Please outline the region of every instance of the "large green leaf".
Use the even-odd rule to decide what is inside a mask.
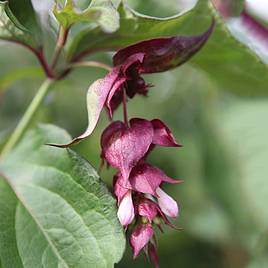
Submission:
[[[24,44],[28,46],[37,47],[40,45],[40,30],[36,21],[34,12],[31,3],[31,1],[27,0],[23,0],[21,1],[10,1],[0,2],[0,39],[16,42]]]
[[[125,243],[122,229],[117,219],[115,201],[89,163],[70,150],[52,148],[43,144],[50,142],[67,142],[70,138],[66,132],[53,126],[41,126],[27,134],[19,146],[1,163],[0,168],[6,179],[10,184],[18,199],[16,209],[10,217],[15,220],[15,229],[18,252],[24,267],[47,267],[51,268],[56,267],[111,267],[121,259],[125,247]],[[14,267],[5,265],[4,261],[8,258],[7,253],[0,248],[0,254],[3,268]],[[14,230],[7,235],[5,240],[0,239],[0,244],[4,245],[14,238]],[[3,217],[8,217],[9,209],[2,212]],[[8,196],[1,202],[9,202]]]

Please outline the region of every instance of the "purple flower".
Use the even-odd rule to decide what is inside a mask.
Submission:
[[[156,218],[159,212],[159,208],[157,204],[151,200],[150,200],[146,198],[143,198],[139,200],[138,201],[135,205],[135,214],[146,218],[149,222],[150,223],[152,223],[154,219],[155,218]]]
[[[156,197],[159,197],[158,193],[157,195],[157,190],[160,186],[162,182],[173,183],[171,184],[177,183],[181,183],[181,181],[172,179],[170,178],[166,175],[161,170],[146,163],[141,163],[135,166],[130,174],[129,181],[132,189],[138,192],[140,192],[146,194],[150,194]]]
[[[132,233],[130,237],[130,244],[133,250],[134,259],[135,258],[136,258],[141,250],[148,244],[150,240],[153,236],[154,235],[154,231],[152,226],[149,222],[148,224],[138,224],[137,226]]]
[[[174,218],[178,216],[179,211],[178,207],[177,202],[173,199],[167,194],[159,187],[156,190],[156,192],[158,196],[157,198],[159,206],[164,213],[168,216]]]
[[[130,190],[129,189],[122,199],[119,205],[118,211],[117,215],[120,222],[123,226],[126,226],[130,224],[133,220],[135,216],[134,212],[134,208],[132,199],[132,195]]]
[[[177,67],[181,65],[187,61],[195,54],[201,49],[208,39],[213,30],[214,26],[214,20],[208,30],[200,35],[196,36],[178,36],[163,38],[159,38],[143,41],[127,47],[120,50],[114,55],[113,60],[114,66],[119,66],[123,64],[127,61],[129,57],[137,53],[144,53],[144,58],[140,67],[139,65],[139,73],[150,73],[163,72]]]
[[[157,145],[171,147],[179,147],[169,128],[164,123],[157,119],[151,121],[143,119],[135,118],[130,120],[130,126],[126,126],[122,121],[116,121],[110,124],[104,131],[101,138],[101,143],[102,151],[101,156],[112,166],[118,169],[122,175],[125,181],[129,178],[130,173],[133,167],[137,165],[152,148],[151,146]],[[163,181],[168,179],[163,175]]]
[[[152,142],[153,136],[153,129],[152,125],[149,121],[141,119],[130,120],[130,127],[126,126],[123,122],[117,121],[110,124],[104,131],[101,138],[102,156],[110,165],[118,169],[122,175],[124,180],[124,185],[126,184],[130,173],[132,169],[143,157],[148,150]]]
[[[134,206],[135,208],[135,212],[136,216],[142,216],[141,224],[138,224],[132,233],[130,237],[130,241],[133,251],[134,257],[135,259],[140,252],[144,247],[145,253],[149,255],[150,258],[157,268],[159,266],[158,262],[158,258],[155,245],[154,244],[155,241],[153,225],[156,224],[162,231],[161,224],[161,219],[168,225],[172,227],[178,229],[172,225],[163,213],[161,209],[157,203],[147,198],[137,195]]]
[[[118,204],[118,206],[125,195],[131,187],[127,180],[126,183],[123,178],[120,174],[121,173],[117,173],[114,177],[113,186],[114,193],[117,198]]]
[[[153,119],[151,122],[154,130],[154,134],[152,143],[155,145],[158,145],[166,147],[182,147],[176,141],[171,131],[161,120],[157,119]]]
[[[178,36],[166,38],[160,38],[144,41],[127,47],[120,50],[114,55],[113,60],[114,66],[111,72],[103,78],[96,81],[89,88],[87,96],[88,122],[88,126],[84,133],[77,137],[67,144],[49,144],[58,147],[68,147],[76,143],[89,136],[93,131],[98,121],[101,112],[104,106],[109,110],[110,117],[112,117],[114,111],[123,99],[123,89],[129,98],[133,98],[136,94],[147,95],[148,87],[141,75],[148,73],[163,72],[179,66],[187,61],[203,47],[212,32],[214,25],[214,21],[206,32],[197,36]]]

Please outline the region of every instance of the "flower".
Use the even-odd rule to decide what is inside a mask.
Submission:
[[[182,147],[176,141],[171,131],[161,120],[157,119],[153,119],[151,122],[154,130],[154,134],[152,143],[155,145],[158,145],[166,147]]]
[[[102,156],[110,165],[119,170],[123,177],[125,182],[127,181],[130,173],[132,169],[147,152],[152,142],[154,131],[152,125],[149,121],[142,119],[136,119],[130,121],[130,127],[126,126],[123,122],[117,121],[110,124],[104,131],[101,138]]]
[[[135,216],[134,211],[134,207],[133,205],[131,192],[129,189],[122,199],[119,205],[118,211],[117,215],[121,224],[124,226],[126,226],[130,224],[133,220]]]
[[[148,164],[144,162],[141,162],[133,168],[128,179],[132,189],[138,192],[140,192],[146,194],[150,194],[156,197],[159,197],[157,190],[163,182],[172,183],[172,184],[181,183],[182,181],[173,179],[168,177],[166,174],[159,169]]]
[[[119,50],[113,57],[114,66],[109,74],[93,83],[90,87],[87,94],[88,126],[85,132],[67,144],[60,145],[54,144],[49,145],[60,147],[67,147],[80,141],[89,136],[95,128],[103,107],[107,109],[112,120],[114,110],[123,102],[124,116],[124,122],[118,121],[111,122],[109,126],[103,131],[101,138],[101,159],[117,170],[113,183],[114,193],[117,199],[118,210],[117,217],[126,231],[131,223],[134,228],[130,236],[130,243],[132,250],[135,259],[143,248],[156,268],[159,268],[154,227],[155,225],[162,231],[161,223],[163,222],[173,228],[178,229],[169,221],[168,217],[178,217],[179,209],[176,201],[161,189],[163,183],[177,184],[183,181],[169,178],[162,170],[147,163],[146,159],[156,146],[169,147],[181,147],[174,137],[170,129],[159,119],[148,120],[139,118],[134,118],[129,121],[127,117],[127,110],[126,105],[127,97],[132,98],[137,94],[146,96],[150,85],[146,84],[141,74],[161,72],[177,67],[191,58],[204,45],[212,31],[214,22],[208,31],[198,36],[161,38],[144,41]]]
[[[142,249],[148,244],[150,240],[153,236],[154,235],[154,231],[152,225],[153,224],[148,223],[146,224],[138,224],[134,231],[132,233],[130,237],[130,244],[133,250],[134,256],[134,258],[136,258],[141,250]]]
[[[162,230],[161,225],[161,219],[165,223],[174,228],[175,227],[171,224],[163,213],[158,203],[140,195],[137,195],[135,202],[135,216],[141,216],[141,223],[138,223],[135,228],[130,237],[130,243],[133,250],[133,255],[135,259],[143,248],[146,255],[147,254],[151,260],[155,265],[155,267],[159,267],[159,263],[158,258],[157,251],[155,243],[156,240],[153,226],[157,225],[161,231]]]
[[[156,145],[171,147],[178,147],[180,146],[175,140],[170,130],[162,121],[155,119],[151,121],[138,118],[132,118],[129,123],[130,126],[126,126],[123,122],[119,121],[112,122],[103,132],[101,139],[101,143],[102,151],[101,155],[110,165],[119,170],[120,174],[123,176],[122,185],[126,187],[131,171],[136,166],[135,170],[131,177],[134,184],[136,180],[143,179],[137,174],[140,174],[142,170],[147,172],[146,176],[158,176],[157,183],[157,187],[154,187],[154,191],[162,181],[174,182],[166,176],[159,170],[148,165],[147,166],[141,163],[137,165],[153,148]],[[145,176],[142,182],[146,183]],[[157,127],[155,126],[157,121]],[[151,181],[156,181],[152,179]]]
[[[146,96],[150,85],[147,85],[141,75],[149,73],[163,72],[174,68],[186,62],[201,49],[208,39],[214,27],[213,21],[208,30],[200,35],[194,36],[178,36],[166,38],[159,38],[143,41],[119,50],[113,57],[113,62],[114,66],[111,72],[107,74],[104,78],[99,79],[92,84],[89,88],[87,95],[88,126],[84,133],[77,137],[67,144],[49,144],[49,145],[63,148],[68,147],[88,137],[94,130],[99,118],[101,112],[104,106],[108,109],[110,117],[112,118],[113,112],[123,100],[123,89],[129,98],[133,98],[137,94]]]
[[[174,218],[178,216],[179,211],[178,207],[177,202],[173,199],[167,194],[159,187],[156,190],[156,192],[158,196],[157,201],[158,199],[158,203],[162,211],[168,216]]]
[[[130,236],[130,243],[133,250],[134,259],[135,259],[143,248],[144,250],[156,267],[159,267],[157,252],[155,242],[154,225],[162,230],[161,223],[163,222],[173,228],[177,228],[169,221],[168,217],[176,218],[179,213],[177,202],[173,199],[161,189],[163,183],[177,184],[183,182],[180,180],[176,180],[169,177],[162,171],[158,168],[151,165],[146,162],[147,155],[153,150],[155,146],[176,147],[180,147],[169,128],[160,119],[154,119],[150,121],[145,119],[135,118],[126,123],[119,121],[112,122],[103,132],[101,139],[101,156],[108,164],[117,169],[117,173],[114,177],[114,193],[117,199],[118,207],[118,217],[121,224],[127,229],[129,224],[136,226]]]
[[[139,199],[135,204],[135,214],[146,218],[146,221],[147,219],[149,223],[153,223],[154,218],[155,219],[159,212],[159,208],[157,204],[151,200],[146,198],[141,198],[143,199]]]

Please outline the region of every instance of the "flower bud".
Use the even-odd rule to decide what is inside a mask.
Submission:
[[[163,212],[164,213],[168,216],[174,218],[178,216],[179,209],[178,208],[177,202],[173,199],[167,194],[159,187],[156,190],[156,192],[158,196],[158,202],[159,206]]]
[[[130,237],[130,243],[133,250],[134,256],[134,258],[136,258],[141,250],[147,245],[152,237],[153,237],[154,231],[151,225],[152,224],[139,224],[134,230]]]
[[[120,222],[123,226],[126,226],[130,224],[133,220],[135,216],[133,203],[132,199],[132,195],[130,189],[125,195],[122,200],[119,206],[117,214],[118,217]]]

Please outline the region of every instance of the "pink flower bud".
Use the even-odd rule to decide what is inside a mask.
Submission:
[[[167,216],[172,217],[174,218],[178,216],[179,211],[178,207],[177,202],[173,199],[167,194],[159,187],[156,190],[156,192],[158,196],[158,202],[159,206],[161,209]]]
[[[124,226],[126,226],[130,224],[133,220],[135,216],[133,203],[132,199],[132,195],[130,189],[125,195],[122,200],[119,206],[117,215],[121,224]]]
[[[152,123],[154,130],[154,135],[152,143],[156,145],[158,145],[166,147],[182,147],[176,141],[171,131],[162,121],[158,119],[155,119],[150,122]]]
[[[152,224],[139,224],[135,229],[131,235],[130,238],[130,243],[133,250],[133,254],[135,259],[138,255],[141,249],[145,247],[148,242],[149,244],[149,242],[152,237],[154,233],[154,231],[151,225]]]
[[[195,54],[201,49],[208,39],[214,27],[214,23],[212,23],[208,30],[200,35],[196,36],[176,36],[168,38],[160,38],[143,41],[124,48],[120,50],[114,55],[113,59],[114,65],[118,66],[119,65],[125,65],[129,58],[141,54],[145,54],[143,59],[138,67],[139,74],[145,73],[149,73],[162,72],[176,67],[181,65],[186,62]]]
[[[158,214],[159,210],[159,206],[153,201],[145,198],[141,200],[140,201],[138,204],[135,204],[136,210],[137,212],[135,213],[141,216],[146,217],[151,224],[153,220]]]

